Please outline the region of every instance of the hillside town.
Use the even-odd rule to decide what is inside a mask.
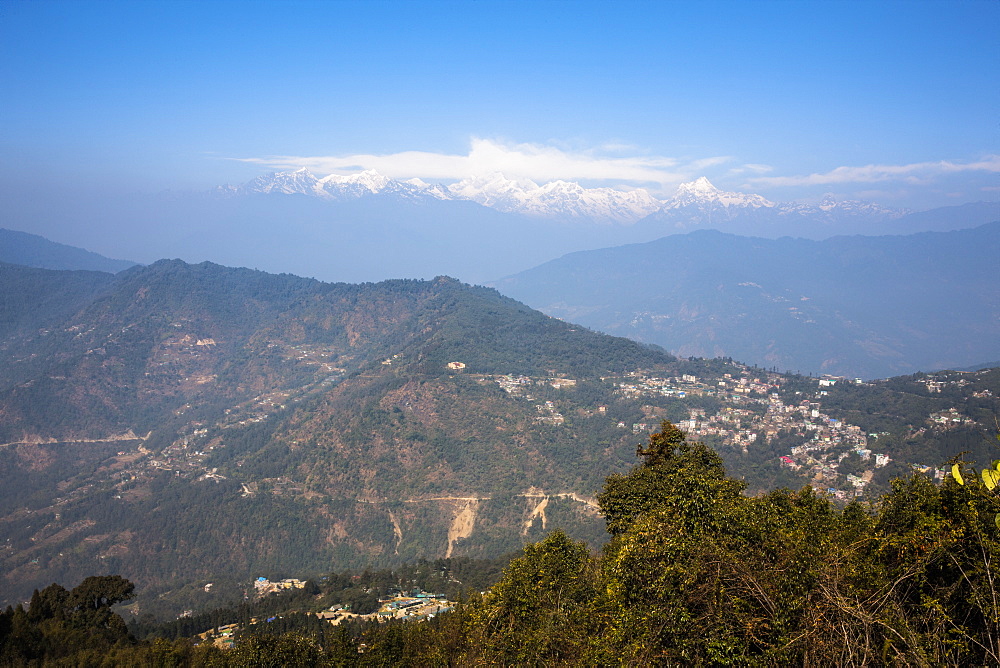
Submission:
[[[740,449],[745,453],[780,436],[793,437],[799,442],[780,457],[781,465],[808,477],[814,485],[841,501],[861,496],[876,470],[892,461],[888,454],[871,452],[868,441],[878,439],[878,434],[867,434],[859,427],[834,418],[822,411],[822,401],[829,388],[844,382],[862,384],[861,380],[824,377],[813,380],[815,392],[795,392],[797,401],[787,403],[780,398],[784,376],[734,364],[733,371],[715,379],[707,379],[688,374],[672,377],[660,377],[639,371],[601,379],[614,385],[617,395],[637,400],[676,399],[689,404],[687,419],[677,421],[677,426],[693,438]],[[537,421],[555,425],[563,424],[566,419],[551,399],[535,399],[541,388],[572,388],[578,382],[574,379],[505,375],[481,376],[483,381],[492,381],[509,394],[534,403],[538,414]],[[639,435],[659,429],[659,418],[631,423],[617,421],[617,427]],[[850,453],[856,453],[865,464],[863,472],[840,476],[839,465]],[[696,405],[699,397],[712,398],[719,408],[715,411]],[[964,419],[953,410],[945,415],[930,416],[933,421]],[[652,419],[661,417],[651,405],[646,411]],[[607,406],[599,406],[596,413],[605,414]]]
[[[703,408],[689,408],[689,418],[677,424],[693,438],[704,439],[714,437],[726,446],[738,447],[745,453],[760,440],[770,442],[782,434],[796,436],[802,441],[780,457],[782,464],[811,478],[815,486],[826,489],[831,495],[841,500],[860,495],[871,480],[875,469],[885,466],[891,460],[887,454],[875,454],[867,447],[870,436],[859,427],[834,418],[823,412],[821,400],[827,389],[839,382],[861,382],[828,377],[816,379],[816,392],[809,396],[797,392],[800,401],[784,404],[779,393],[783,378],[777,374],[750,375],[744,367],[742,374],[724,374],[720,380],[704,381],[689,375],[669,379],[646,377],[636,373],[629,381],[617,383],[621,393],[637,397],[657,393],[664,396],[713,396],[723,404],[718,412],[710,414]],[[847,475],[848,488],[837,488],[838,466],[853,451],[868,465],[862,475]]]

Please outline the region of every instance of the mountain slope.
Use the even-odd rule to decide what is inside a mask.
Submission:
[[[101,401],[107,421],[93,423],[88,435],[130,426],[145,431],[164,418],[174,402],[208,392],[236,397],[240,387],[262,384],[261,374],[273,384],[306,382],[299,374],[309,365],[286,364],[287,349],[298,344],[323,347],[324,366],[353,373],[392,354],[408,354],[407,363],[434,368],[438,374],[450,360],[462,360],[470,372],[540,374],[554,366],[567,373],[608,371],[659,357],[630,343],[575,328],[541,315],[487,288],[472,288],[443,277],[432,282],[402,281],[358,285],[328,284],[289,275],[277,276],[244,269],[230,269],[211,264],[189,265],[179,261],[163,261],[123,273],[109,290],[68,318],[58,330],[18,341],[13,357],[43,357],[51,368],[40,372],[36,383],[11,389],[5,405],[8,411],[34,404],[43,397],[75,397]],[[45,429],[45,424],[19,419],[0,427],[3,438],[84,436]],[[140,400],[149,418],[133,424],[128,421]],[[59,365],[59,382],[50,386],[43,376]],[[153,410],[150,403],[165,400],[163,410]],[[51,275],[73,284],[77,276]],[[608,358],[607,346],[625,351]],[[33,431],[15,434],[10,424]],[[21,309],[35,311],[32,303],[20,302]]]
[[[997,356],[1000,337],[1000,283],[995,270],[995,250],[1000,242],[1000,222],[969,230],[894,237],[838,237],[819,242],[788,238],[770,240],[703,231],[666,237],[655,242],[572,254],[496,283],[499,290],[553,315],[611,333],[660,345],[681,355],[728,356],[768,367],[862,377],[882,377],[924,369],[964,367]]]
[[[129,261],[111,259],[83,249],[50,241],[41,236],[0,228],[0,262],[15,264],[38,268],[100,271],[114,273],[128,268],[137,264]]]
[[[883,234],[908,234],[929,231],[943,232],[970,228],[993,222],[1000,221],[1000,202],[975,202],[951,207],[942,207],[932,210],[909,213],[885,224]]]
[[[3,341],[8,358],[0,384],[0,523],[4,589],[22,597],[40,583],[113,569],[151,586],[279,568],[321,570],[388,563],[424,556],[499,554],[537,536],[550,521],[596,543],[602,526],[587,500],[608,471],[627,467],[634,437],[615,422],[642,416],[632,401],[598,415],[596,403],[610,399],[614,390],[600,377],[640,367],[665,369],[678,362],[667,354],[551,319],[489,289],[469,287],[451,279],[346,285],[225,267],[164,261],[126,271],[91,292],[80,290],[72,307],[53,315],[45,332],[33,328]],[[52,290],[82,280],[74,272],[47,272]],[[28,318],[32,304],[13,304],[14,316]]]

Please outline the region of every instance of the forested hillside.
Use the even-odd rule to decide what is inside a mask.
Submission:
[[[679,363],[667,354],[550,319],[489,289],[464,286],[450,279],[345,285],[222,267],[166,261],[85,282],[75,273],[9,268],[7,285],[40,283],[68,296],[47,312],[36,308],[38,300],[11,300],[10,311],[24,325],[5,340],[7,354],[0,384],[3,568],[8,603],[49,582],[100,572],[121,572],[149,587],[177,586],[197,578],[242,577],[276,569],[308,570],[383,565],[419,557],[499,554],[521,546],[553,522],[596,544],[602,539],[592,500],[606,466],[625,466],[631,435],[614,424],[643,415],[634,401],[611,407],[597,420],[597,404],[610,400],[614,388],[600,377],[639,367],[666,369]],[[504,375],[532,384],[532,400],[503,389],[497,379]],[[574,413],[556,425],[558,409]]]
[[[173,665],[404,666],[447,665],[896,665],[991,665],[1000,660],[1000,611],[992,557],[1000,546],[1000,472],[992,467],[982,475],[959,460],[941,485],[918,473],[892,480],[891,491],[870,504],[854,502],[839,510],[809,487],[747,497],[742,482],[727,474],[717,454],[665,421],[637,452],[642,461],[626,474],[609,475],[597,502],[611,538],[599,555],[557,529],[524,549],[489,590],[425,622],[349,623],[332,626],[314,614],[354,581],[372,583],[371,593],[398,591],[397,583],[422,583],[450,572],[447,563],[425,564],[377,584],[371,574],[349,578],[331,576],[326,585],[309,584],[300,592],[158,627],[133,625],[147,640],[122,637],[114,648],[108,648],[108,630],[124,626],[97,601],[97,617],[82,604],[81,590],[103,590],[118,581],[91,578],[69,593],[56,584],[33,596],[30,608],[9,609],[0,616],[0,655],[18,666],[25,661],[88,656],[103,647],[111,664],[170,660]],[[232,649],[194,642],[191,634],[226,622],[236,627]],[[77,619],[101,632],[58,645],[45,644]]]
[[[983,440],[999,410],[1000,371],[920,375],[875,384],[785,375],[727,360],[678,359],[657,350],[544,316],[491,290],[444,279],[347,285],[210,265],[165,261],[113,275],[6,267],[0,273],[11,328],[5,330],[0,375],[0,551],[4,602],[25,601],[32,589],[93,575],[119,574],[138,583],[137,614],[172,615],[220,604],[256,576],[289,573],[307,576],[348,568],[387,567],[422,558],[497,557],[559,528],[596,549],[607,539],[595,497],[607,474],[628,471],[637,444],[665,418],[712,446],[752,494],[810,483],[840,504],[885,492],[890,478],[916,465],[938,477],[948,458],[965,449],[979,463],[992,457]],[[207,592],[202,584],[229,583]]]

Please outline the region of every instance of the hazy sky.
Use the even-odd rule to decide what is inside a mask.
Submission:
[[[222,183],[239,183],[273,169],[307,165],[319,176],[373,167],[390,176],[446,181],[495,170],[540,181],[562,178],[594,185],[645,186],[658,195],[670,194],[678,183],[704,174],[725,189],[757,192],[777,201],[813,199],[825,193],[918,208],[1000,198],[1000,2],[537,2],[288,2],[115,2],[0,0],[0,175],[6,192],[78,186],[101,191],[203,190]]]

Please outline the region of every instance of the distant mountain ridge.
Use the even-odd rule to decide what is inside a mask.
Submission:
[[[1000,355],[1000,277],[996,269],[996,249],[1000,247],[1000,221],[968,230],[883,237],[845,236],[818,241],[745,237],[705,230],[670,236],[651,242],[570,254],[494,283],[499,290],[549,314],[602,331],[660,345],[681,356],[729,356],[742,361],[785,370],[874,378],[946,368],[963,368]]]
[[[135,262],[108,258],[102,255],[79,248],[51,241],[41,236],[27,233],[0,228],[0,262],[4,262],[38,268],[62,270],[79,270],[102,271],[113,273],[135,266]]]

